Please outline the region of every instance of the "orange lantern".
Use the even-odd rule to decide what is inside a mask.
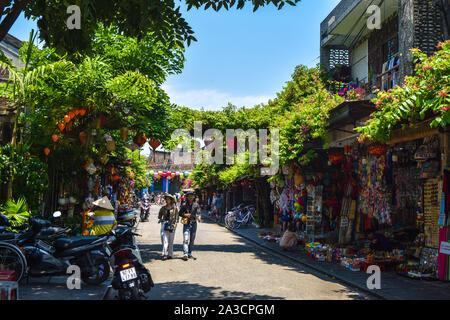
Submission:
[[[85,115],[86,111],[85,109],[80,109],[79,112],[80,115],[83,116]]]
[[[47,146],[44,150],[45,155],[48,156],[50,154],[50,150]]]
[[[68,114],[71,120],[75,117],[75,113],[72,111],[70,111],[69,114]]]
[[[63,131],[65,127],[65,124],[64,123],[60,123],[59,125],[58,123],[58,126],[61,132],[62,131]]]
[[[74,111],[75,115],[76,116],[80,114],[80,110],[78,109],[77,109]]]
[[[57,142],[59,138],[58,135],[54,134],[53,136],[52,134],[52,140],[56,143]]]
[[[65,115],[64,117],[64,121],[67,123],[69,123],[71,119],[69,115]]]

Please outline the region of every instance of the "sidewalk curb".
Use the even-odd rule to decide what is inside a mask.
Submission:
[[[202,217],[221,226],[225,228],[229,231],[255,244],[264,249],[297,263],[309,268],[317,272],[340,282],[347,285],[347,286],[351,287],[382,300],[388,300],[387,298],[364,287],[359,286],[340,277],[334,274],[321,269],[290,256],[285,254],[270,247],[260,243],[251,238],[236,231],[228,228],[222,223],[218,223],[210,217],[206,215],[202,214]]]

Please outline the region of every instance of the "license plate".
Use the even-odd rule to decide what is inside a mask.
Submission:
[[[137,277],[137,276],[135,268],[131,268],[120,271],[120,274],[122,282],[124,282],[138,278]]]

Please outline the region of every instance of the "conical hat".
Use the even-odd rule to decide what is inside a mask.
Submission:
[[[104,196],[106,197],[104,197],[93,202],[93,205],[109,210],[114,210],[114,208],[108,198],[108,197]]]
[[[176,202],[176,198],[175,196],[170,194],[171,193],[164,193],[164,198],[167,197],[171,198],[173,202]]]

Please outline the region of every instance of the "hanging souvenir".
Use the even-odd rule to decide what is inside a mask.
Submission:
[[[63,131],[65,128],[65,124],[64,123],[60,123],[59,125],[58,123],[58,129],[59,127],[60,131]]]
[[[56,143],[57,142],[59,138],[58,135],[54,134],[53,136],[52,134],[52,140]]]
[[[47,146],[44,150],[45,155],[48,156],[50,154],[50,150]]]
[[[65,115],[64,117],[64,121],[67,123],[69,123],[71,119],[69,115]]]
[[[91,165],[87,166],[86,170],[90,175],[94,174],[97,170],[97,169],[94,164],[89,164]]]
[[[120,130],[121,139],[125,141],[126,139],[127,141],[128,135],[128,130],[129,132],[128,128],[124,127],[123,126]]]

